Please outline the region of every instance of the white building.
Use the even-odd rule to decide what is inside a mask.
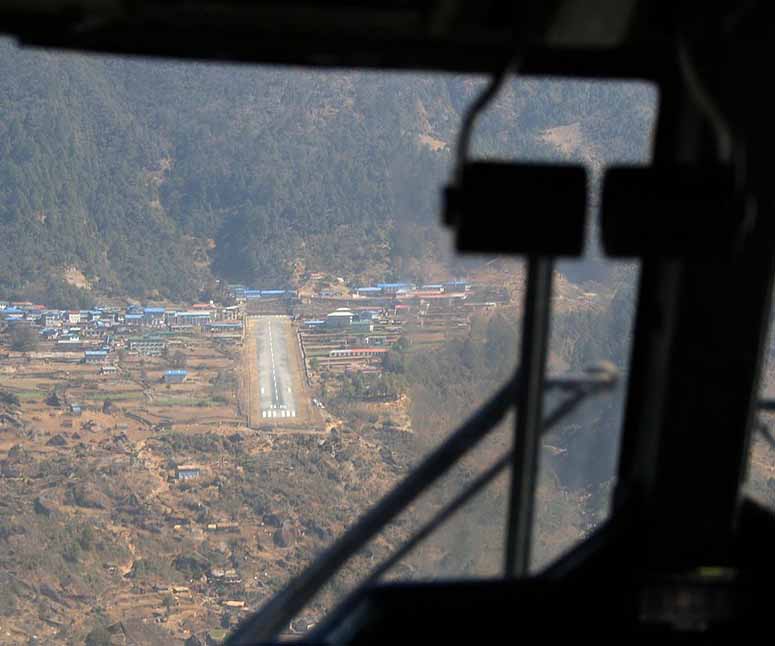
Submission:
[[[353,313],[346,308],[340,308],[328,314],[326,318],[326,327],[349,327],[352,323],[353,317]]]

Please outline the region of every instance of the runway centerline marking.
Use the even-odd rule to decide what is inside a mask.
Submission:
[[[266,317],[261,322],[266,322],[266,327],[262,328],[260,324],[254,328],[258,343],[257,355],[255,360],[260,364],[259,374],[263,368],[262,383],[260,387],[262,417],[277,418],[291,418],[296,417],[293,386],[289,385],[291,367],[288,363],[293,361],[286,346],[288,332],[284,323],[280,322],[283,317]],[[275,335],[271,324],[276,320],[278,323],[278,344],[278,353],[275,357]]]

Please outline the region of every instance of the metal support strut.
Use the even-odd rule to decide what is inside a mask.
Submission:
[[[527,286],[524,305],[522,342],[520,360],[524,385],[517,393],[517,418],[514,437],[511,488],[505,552],[505,577],[521,577],[527,575],[529,566],[531,533],[534,504],[534,487],[537,475],[538,445],[542,422],[542,402],[549,329],[553,263],[551,259],[531,256],[528,263]]]

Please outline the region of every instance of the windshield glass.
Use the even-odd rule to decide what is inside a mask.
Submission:
[[[167,643],[192,639],[218,643],[228,630],[265,602],[389,490],[510,378],[518,362],[525,266],[518,258],[457,255],[440,221],[440,190],[448,180],[462,114],[485,85],[482,77],[341,71],[332,72],[135,60],[24,50],[4,40],[0,44],[0,528],[2,643]],[[471,153],[478,158],[579,161],[597,172],[604,163],[645,161],[656,97],[643,85],[551,82],[523,78],[507,85],[476,126]],[[559,428],[544,444],[536,515],[537,565],[552,559],[604,516],[617,453],[622,387],[619,402]],[[624,369],[636,266],[604,267],[592,246],[583,262],[560,263],[555,274],[549,374],[578,370],[594,359],[610,359]],[[387,573],[389,578],[481,577],[501,575],[509,475],[497,477],[447,525]],[[430,517],[512,445],[513,415],[353,559],[285,633],[303,633]],[[602,448],[606,457],[587,472],[583,452]]]

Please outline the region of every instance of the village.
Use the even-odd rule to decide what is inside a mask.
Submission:
[[[381,283],[371,287],[357,287],[344,294],[323,289],[307,297],[294,290],[258,290],[239,285],[224,285],[224,297],[231,304],[197,303],[178,307],[157,305],[99,306],[86,310],[55,310],[30,302],[0,302],[0,325],[4,326],[7,335],[13,337],[14,328],[27,327],[35,333],[35,338],[11,343],[5,359],[27,359],[98,366],[100,375],[111,375],[117,372],[121,363],[134,358],[164,357],[188,347],[186,339],[206,337],[222,345],[243,343],[245,316],[269,313],[291,316],[297,329],[308,384],[312,373],[357,370],[367,372],[378,371],[384,355],[401,336],[409,334],[419,347],[430,346],[464,332],[475,308],[495,308],[496,301],[479,301],[470,283],[460,280],[417,287],[409,282]],[[187,370],[172,367],[161,378],[165,384],[178,384],[188,379]]]
[[[130,423],[117,423],[119,430],[138,425],[154,429],[192,426],[258,426],[250,414],[250,372],[257,370],[251,358],[245,367],[240,360],[250,319],[266,314],[290,319],[296,342],[289,347],[301,367],[304,402],[322,410],[326,406],[319,393],[321,382],[336,374],[380,374],[388,351],[401,339],[421,350],[467,333],[472,311],[496,307],[496,302],[476,300],[476,289],[464,280],[420,286],[400,282],[334,291],[316,286],[317,274],[311,274],[308,290],[258,290],[239,285],[223,285],[221,303],[210,302],[181,305],[106,305],[84,310],[55,310],[30,302],[0,302],[0,330],[5,343],[0,346],[0,387],[25,404],[24,409],[55,403],[75,417],[87,410],[105,412],[120,407]],[[19,423],[10,412],[3,412],[0,422],[9,426]],[[49,433],[57,431],[56,424],[45,424]],[[60,427],[69,428],[73,422],[64,418]],[[316,416],[315,423],[323,424],[326,417]]]
[[[67,604],[112,608],[114,643],[129,643],[131,636],[160,627],[191,645],[218,642],[235,623],[255,608],[347,525],[347,514],[334,524],[282,500],[282,487],[257,487],[260,479],[298,478],[298,452],[308,455],[309,478],[329,479],[357,495],[340,501],[352,517],[393,482],[403,468],[389,447],[411,428],[404,406],[388,393],[370,407],[365,426],[328,410],[341,376],[359,374],[380,377],[389,352],[396,347],[431,348],[466,332],[472,312],[492,309],[506,301],[499,292],[462,281],[417,286],[409,283],[379,283],[371,287],[348,287],[332,277],[333,289],[313,273],[299,290],[256,290],[240,285],[222,285],[220,300],[198,303],[109,304],[82,310],[59,310],[28,302],[0,302],[0,477],[7,501],[28,526],[9,529],[11,543],[32,532],[53,533],[52,526],[77,528],[85,521],[94,524],[98,547],[78,547],[79,556],[64,554],[61,566],[92,564],[101,585],[75,593],[68,586],[32,578],[29,601],[47,606],[40,634],[79,630],[67,624]],[[287,360],[296,411],[270,419],[251,413],[260,398],[256,356],[249,332],[262,319],[287,326]],[[285,631],[296,635],[314,623],[314,613]],[[56,592],[41,602],[41,588]]]

